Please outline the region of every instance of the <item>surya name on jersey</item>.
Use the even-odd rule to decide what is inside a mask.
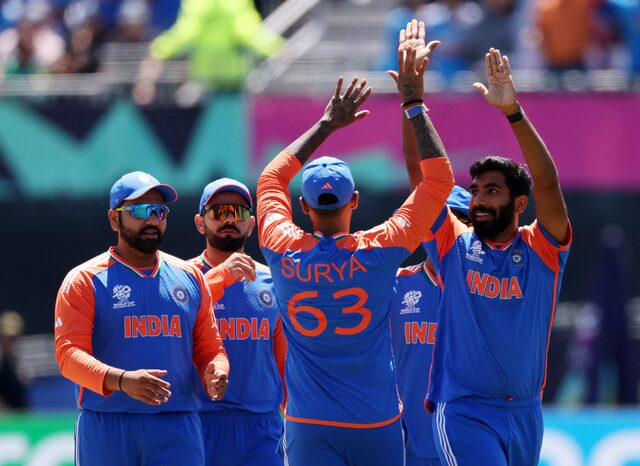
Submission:
[[[355,256],[351,255],[348,260],[341,263],[332,262],[330,263],[310,263],[302,266],[299,261],[295,261],[291,258],[287,257],[283,258],[281,264],[281,275],[290,280],[294,278],[302,282],[310,282],[319,283],[323,281],[330,283],[338,282],[347,279],[351,280],[357,272],[367,272],[366,268]]]

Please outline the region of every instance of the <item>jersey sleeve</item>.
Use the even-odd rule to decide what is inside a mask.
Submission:
[[[205,371],[209,363],[213,361],[218,369],[220,369],[229,375],[229,362],[217,326],[213,310],[213,305],[209,289],[202,274],[198,269],[194,267],[195,276],[200,286],[201,294],[201,302],[193,331],[193,361],[198,371],[201,382],[204,388],[204,377]]]
[[[212,304],[218,301],[223,297],[225,288],[226,288],[236,282],[227,267],[222,264],[220,264],[205,273],[204,277],[211,294]]]
[[[436,273],[439,273],[441,263],[442,259],[453,246],[457,237],[470,228],[463,223],[446,207],[438,218],[422,244],[424,250],[434,266]]]
[[[282,152],[269,163],[262,173],[258,181],[257,192],[258,238],[260,246],[279,253],[289,248],[294,240],[304,237],[304,232],[293,223],[289,184],[291,180],[301,169],[301,164],[295,156],[286,152]]]
[[[92,334],[94,325],[95,305],[95,297],[91,274],[83,271],[72,271],[66,278],[58,293],[55,308],[55,340],[56,358],[62,375],[80,386],[84,387],[104,396],[109,396],[112,392],[104,388],[104,380],[108,371],[111,367],[95,358],[92,354]]]
[[[287,397],[287,390],[285,382],[285,369],[287,349],[287,342],[282,327],[282,321],[281,317],[278,317],[275,329],[273,335],[273,347],[274,355],[278,372],[281,378],[284,390],[284,398],[281,407],[284,412],[284,407],[286,407]]]
[[[565,245],[560,244],[542,227],[536,219],[531,225],[523,227],[522,232],[523,239],[552,271],[558,272],[564,267],[572,240],[572,228],[570,222],[568,225],[567,240]]]
[[[423,174],[423,178],[414,191],[392,217],[384,223],[363,233],[364,240],[375,247],[397,247],[402,248],[409,252],[413,252],[427,235],[430,229],[443,208],[454,184],[453,174],[448,159],[439,157],[421,161],[421,167]],[[398,263],[390,263],[389,266],[397,267]],[[405,258],[401,257],[394,262],[398,262]]]

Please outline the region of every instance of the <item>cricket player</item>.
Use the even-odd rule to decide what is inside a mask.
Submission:
[[[281,317],[273,290],[271,273],[265,265],[255,262],[244,251],[244,247],[255,226],[252,198],[248,188],[237,180],[223,178],[211,182],[204,188],[194,220],[197,229],[206,239],[206,248],[198,257],[189,260],[203,272],[207,281],[211,280],[215,288],[221,279],[225,282],[224,295],[214,303],[215,315],[222,340],[233,370],[224,400],[213,402],[203,389],[199,389],[202,406],[199,413],[203,429],[205,449],[205,465],[210,466],[282,466],[283,458],[277,451],[278,443],[283,431],[283,420],[279,409],[284,400],[283,378],[286,353],[286,341],[282,331]]]
[[[200,381],[210,398],[222,400],[228,379],[229,365],[214,319],[209,286],[222,295],[223,283],[207,286],[199,268],[158,250],[167,226],[168,205],[177,199],[177,191],[143,172],[131,172],[118,179],[111,189],[108,216],[111,228],[117,235],[116,246],[72,270],[65,279],[58,293],[55,309],[55,334],[56,356],[62,375],[75,383],[79,414],[76,427],[76,464],[134,466],[145,464],[204,465],[204,452],[200,419],[197,413],[200,404],[193,383],[193,367],[197,369]]]
[[[258,212],[259,242],[273,276],[276,297],[283,315],[283,327],[288,343],[286,382],[288,393],[285,428],[282,444],[285,461],[293,465],[402,465],[404,461],[403,437],[400,419],[402,409],[397,392],[389,329],[389,311],[397,268],[419,244],[442,209],[453,185],[453,177],[446,154],[437,140],[423,104],[423,76],[428,60],[416,63],[414,50],[399,52],[399,70],[394,75],[408,116],[414,129],[425,179],[391,218],[370,230],[350,233],[351,214],[358,204],[359,196],[347,164],[333,157],[322,157],[305,166],[302,176],[302,209],[311,219],[315,233],[306,233],[293,222],[288,185],[323,141],[336,130],[364,118],[369,112],[359,110],[372,91],[355,77],[342,94],[342,76],[338,80],[335,93],[320,120],[276,157],[264,170],[258,182]]]

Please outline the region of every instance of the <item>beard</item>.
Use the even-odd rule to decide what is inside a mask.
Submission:
[[[158,228],[152,226],[146,227],[138,231],[137,231],[124,227],[121,221],[119,223],[119,232],[120,236],[130,247],[139,251],[145,254],[154,254],[159,248],[164,236]],[[141,236],[144,232],[148,232],[153,231],[157,232],[157,238],[142,238]]]
[[[223,252],[236,252],[242,250],[246,243],[248,236],[247,234],[242,234],[238,237],[228,236],[222,236],[218,233],[223,233],[226,231],[232,231],[240,233],[240,230],[234,226],[229,225],[221,227],[216,233],[208,229],[205,224],[205,231],[208,244],[214,248]]]
[[[491,240],[493,238],[504,231],[513,221],[515,210],[515,199],[511,199],[507,204],[496,209],[485,207],[476,207],[471,213],[471,218],[474,230],[478,237]],[[493,220],[483,221],[478,221],[476,215],[479,212],[487,213],[493,216]]]

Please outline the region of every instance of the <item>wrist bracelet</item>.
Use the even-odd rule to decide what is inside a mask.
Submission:
[[[420,103],[421,104],[423,103],[423,99],[419,98],[417,99],[415,99],[409,100],[401,104],[401,107],[406,108],[414,104]]]
[[[122,386],[122,380],[124,375],[126,371],[123,371],[120,376],[118,386],[120,391],[123,391]]]
[[[416,104],[404,110],[407,120],[415,117],[421,114],[426,114],[428,110],[426,106],[423,104]]]
[[[518,105],[518,110],[515,114],[507,115],[506,117],[510,123],[514,123],[519,121],[523,119],[524,117],[522,110],[519,104]]]

